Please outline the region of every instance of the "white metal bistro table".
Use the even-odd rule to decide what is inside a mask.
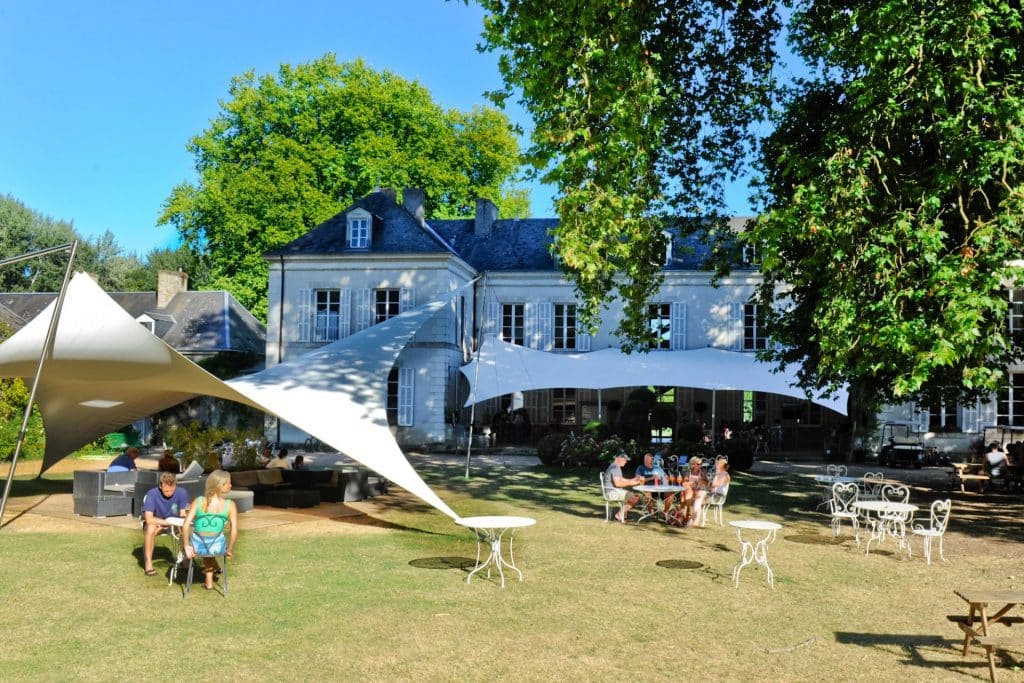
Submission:
[[[654,509],[646,513],[638,519],[638,523],[652,516],[656,517],[660,514],[662,521],[667,522],[667,515],[665,509],[665,495],[672,493],[679,493],[684,490],[684,486],[663,484],[655,485],[645,485],[637,485],[633,487],[633,491],[652,495],[654,498]]]
[[[502,588],[505,583],[503,567],[507,567],[515,571],[519,576],[519,581],[523,580],[522,570],[515,566],[512,548],[512,540],[516,530],[537,524],[534,518],[518,516],[475,516],[457,519],[455,523],[473,530],[476,536],[477,544],[476,566],[467,577],[467,584],[475,573],[487,568],[488,579],[490,575],[490,567],[495,567],[499,573]],[[502,540],[508,532],[508,559],[502,553]],[[481,562],[481,548],[484,543],[489,545],[488,556]]]
[[[168,585],[171,585],[175,580],[179,566],[183,563],[186,558],[184,553],[182,535],[184,531],[183,527],[184,523],[184,518],[176,516],[166,517],[165,520],[171,528],[170,535],[174,540],[174,547],[173,551],[174,557],[174,563],[170,572]]]
[[[917,505],[893,501],[875,500],[854,502],[853,507],[859,512],[863,512],[869,517],[871,532],[871,536],[866,545],[866,554],[869,554],[871,542],[881,544],[887,536],[897,539],[900,548],[909,551],[909,545],[905,537],[905,527],[910,515],[919,509]],[[875,513],[874,519],[870,518],[871,513]]]
[[[774,522],[758,520],[738,520],[729,522],[730,525],[737,529],[737,537],[741,545],[741,561],[733,568],[733,576],[735,585],[738,589],[739,575],[743,568],[751,564],[756,563],[765,567],[770,586],[774,589],[774,574],[768,563],[767,556],[767,545],[775,540],[777,531],[782,528],[780,524]],[[757,541],[744,540],[743,531],[754,532],[765,532]]]

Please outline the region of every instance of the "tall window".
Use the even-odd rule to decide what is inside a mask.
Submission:
[[[1011,426],[1024,426],[1024,373],[1010,373],[1009,384],[997,393],[997,424]]]
[[[398,367],[392,367],[388,375],[386,397],[386,413],[389,426],[397,426],[398,422],[399,382],[399,371]]]
[[[577,348],[576,339],[576,304],[554,304],[553,349],[558,350],[569,350]]]
[[[350,218],[347,223],[347,244],[349,248],[358,249],[364,249],[368,247],[369,229],[369,218],[361,217],[357,218]]]
[[[764,323],[763,316],[759,314],[758,306],[754,304],[745,304],[743,311],[743,350],[750,350],[765,349],[767,345],[767,338],[764,331]]]
[[[413,425],[414,395],[414,368],[407,368],[393,367],[390,371],[387,379],[386,400],[386,414],[389,426],[409,426]]]
[[[576,389],[572,388],[552,389],[551,406],[551,413],[552,421],[557,424],[576,424],[577,420],[576,415],[576,408],[577,402],[576,393]]]
[[[524,322],[524,314],[525,304],[502,304],[502,340],[506,342],[518,345],[525,345]]]
[[[767,395],[763,392],[743,391],[743,420],[748,423],[761,425],[765,425],[767,421]]]
[[[648,311],[649,349],[671,349],[671,303],[658,303],[648,305]]]
[[[323,289],[315,291],[314,328],[313,342],[336,341],[339,337],[340,308],[341,293],[338,289]]]
[[[1024,333],[1024,288],[1013,288],[1008,291],[1009,297],[1009,332],[1019,334]]]
[[[375,295],[374,324],[378,324],[398,315],[401,311],[400,298],[400,289],[376,289]]]

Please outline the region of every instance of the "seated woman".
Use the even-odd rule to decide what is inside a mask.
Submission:
[[[699,514],[707,495],[708,481],[702,469],[702,459],[698,456],[692,456],[689,461],[689,468],[688,473],[682,483],[684,489],[680,496],[680,503],[670,520],[670,524],[686,527],[694,526],[699,518]]]
[[[178,474],[181,472],[180,462],[173,456],[171,449],[165,449],[160,459],[159,458],[157,469],[162,472],[168,472]]]
[[[205,496],[198,497],[190,507],[184,523],[184,528],[188,529],[192,525],[193,532],[185,538],[184,551],[191,561],[196,555],[203,556],[205,579],[204,585],[207,590],[213,590],[214,573],[217,569],[215,557],[222,554],[229,558],[233,557],[233,549],[237,536],[237,511],[233,502],[225,497],[231,489],[230,474],[222,470],[216,470],[208,476],[205,489]],[[225,540],[224,529],[225,523],[230,523],[230,536]]]
[[[723,457],[717,457],[715,463],[715,472],[709,485],[709,494],[712,496],[724,496],[732,477],[728,474],[728,460]]]

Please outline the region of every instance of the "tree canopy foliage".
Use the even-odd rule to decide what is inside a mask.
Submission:
[[[789,89],[775,130],[766,143],[762,161],[767,209],[748,236],[758,246],[765,282],[758,296],[772,336],[783,344],[767,353],[783,363],[802,362],[801,378],[807,387],[827,387],[850,381],[867,401],[928,400],[931,405],[999,387],[1006,364],[1019,356],[1009,329],[1006,285],[1017,279],[1024,236],[1024,17],[1019,4],[990,0],[968,3],[889,0],[881,2],[818,1],[802,3],[791,19],[792,46],[816,70]]]
[[[5,195],[0,197],[0,258],[9,258],[79,240],[74,269],[88,272],[95,277],[100,286],[109,291],[125,291],[131,289],[132,284],[144,277],[148,267],[133,254],[125,254],[109,230],[95,239],[83,239],[69,222],[53,219],[28,207],[13,197]],[[67,265],[68,252],[59,252],[0,268],[0,291],[17,292],[52,292],[59,290]],[[155,284],[155,270],[152,277]]]
[[[623,302],[626,314],[617,331],[625,349],[648,347],[647,303],[660,287],[666,246],[660,219],[664,214],[698,216],[706,220],[690,226],[722,225],[723,185],[737,173],[756,142],[750,126],[764,116],[772,89],[771,68],[775,59],[774,38],[779,25],[778,10],[770,0],[615,0],[524,2],[477,0],[488,13],[484,30],[485,48],[497,51],[506,89],[491,95],[499,104],[516,92],[535,122],[527,157],[538,175],[558,188],[557,204],[560,222],[554,238],[565,272],[574,283],[582,303],[581,318],[594,325],[603,307],[618,296]],[[722,234],[711,229],[712,240]]]
[[[234,78],[216,119],[187,145],[194,157],[198,180],[177,185],[166,201],[160,223],[174,225],[185,245],[205,259],[210,269],[198,285],[229,290],[258,317],[266,317],[267,266],[261,255],[296,238],[378,187],[424,189],[426,216],[442,218],[472,215],[477,197],[493,200],[503,216],[523,216],[529,196],[512,185],[519,167],[519,145],[506,115],[492,108],[476,108],[469,112],[442,109],[423,86],[386,71],[375,71],[360,60],[339,64],[331,53],[304,65],[282,65],[276,74],[256,75],[252,70]]]

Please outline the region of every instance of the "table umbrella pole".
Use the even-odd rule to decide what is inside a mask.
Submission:
[[[21,425],[7,478],[5,482],[2,498],[0,498],[0,528],[3,528],[3,517],[16,469],[16,464],[22,448],[42,371],[46,357],[52,354],[56,331],[63,303],[72,272],[78,241],[74,240],[68,245],[64,245],[61,249],[70,249],[67,267],[61,287],[58,293],[54,308],[42,349],[23,416],[23,420]]]

